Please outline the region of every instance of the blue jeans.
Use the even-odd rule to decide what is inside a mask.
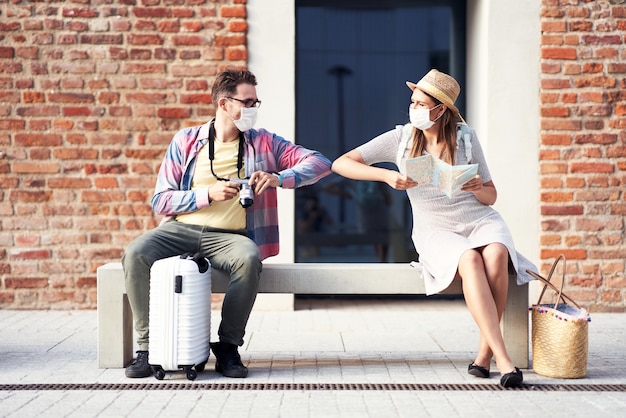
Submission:
[[[199,254],[209,259],[212,268],[223,270],[230,273],[230,279],[223,301],[221,322],[218,333],[221,342],[242,346],[245,328],[256,297],[262,264],[257,245],[247,236],[246,231],[227,231],[195,225],[186,224],[173,220],[143,234],[129,244],[122,259],[127,294],[132,311],[138,337],[137,341],[140,350],[149,350],[149,304],[150,268],[156,260],[186,253]]]

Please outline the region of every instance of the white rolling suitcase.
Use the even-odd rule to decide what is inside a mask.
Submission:
[[[162,380],[165,376],[165,371],[184,370],[188,380],[194,380],[199,372],[203,371],[209,356],[211,301],[211,266],[206,258],[194,258],[189,255],[181,255],[158,260],[153,264],[150,275],[149,346],[149,362],[157,379]]]

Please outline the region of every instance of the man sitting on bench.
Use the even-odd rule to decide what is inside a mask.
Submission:
[[[256,92],[256,77],[247,70],[228,69],[217,74],[211,93],[216,109],[216,118],[203,125],[182,129],[172,139],[160,168],[152,204],[155,213],[166,216],[158,227],[141,235],[128,245],[122,260],[127,292],[138,336],[137,358],[126,370],[126,377],[138,378],[150,376],[152,372],[149,362],[149,284],[150,268],[156,260],[186,253],[194,253],[208,258],[212,266],[230,273],[230,280],[223,302],[221,323],[218,331],[219,341],[211,344],[216,360],[216,371],[228,377],[244,378],[249,372],[242,363],[237,350],[243,343],[246,325],[256,297],[263,259],[277,254],[279,250],[278,236],[277,187],[294,188],[312,184],[330,173],[330,161],[320,153],[292,143],[263,129],[253,129],[260,104]]]

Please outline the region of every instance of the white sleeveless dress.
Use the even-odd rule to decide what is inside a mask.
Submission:
[[[484,246],[496,242],[501,243],[507,247],[510,259],[509,268],[509,275],[517,280],[517,284],[524,284],[534,279],[526,270],[538,271],[534,264],[516,251],[511,233],[500,214],[492,206],[481,204],[472,193],[468,192],[449,198],[435,186],[427,185],[420,185],[406,191],[413,211],[412,239],[422,265],[422,273],[425,284],[426,294],[436,294],[446,289],[455,277],[460,257],[466,250]],[[383,162],[392,162],[399,166],[399,170],[404,173],[404,160],[411,150],[412,141],[402,141],[403,126],[399,125],[394,129],[383,134],[356,148],[367,165]],[[472,163],[478,163],[478,173],[484,182],[490,181],[491,177],[481,147],[474,130],[471,130],[471,147]],[[468,163],[463,141],[459,141],[455,164],[460,165]],[[406,143],[405,151],[398,165],[397,159],[399,148],[402,143]],[[411,128],[405,128],[407,133]]]

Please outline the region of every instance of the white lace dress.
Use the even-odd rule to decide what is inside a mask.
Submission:
[[[466,250],[497,242],[506,246],[510,255],[509,272],[510,276],[516,278],[518,284],[525,284],[534,278],[526,273],[526,269],[537,271],[533,263],[516,251],[511,233],[500,214],[491,206],[480,203],[472,193],[468,192],[449,198],[435,186],[427,185],[420,185],[406,191],[412,207],[413,222],[412,239],[420,261],[427,294],[436,294],[447,288],[455,277],[460,257]],[[391,162],[395,163],[401,141],[403,127],[399,125],[393,130],[386,132],[357,148],[363,159],[369,165],[382,162]],[[472,163],[478,163],[478,173],[484,182],[492,180],[479,141],[472,129]],[[462,141],[457,150],[455,165],[468,164]],[[413,141],[409,141],[405,150],[405,158],[410,152]],[[404,172],[404,163],[400,163],[400,171]]]

